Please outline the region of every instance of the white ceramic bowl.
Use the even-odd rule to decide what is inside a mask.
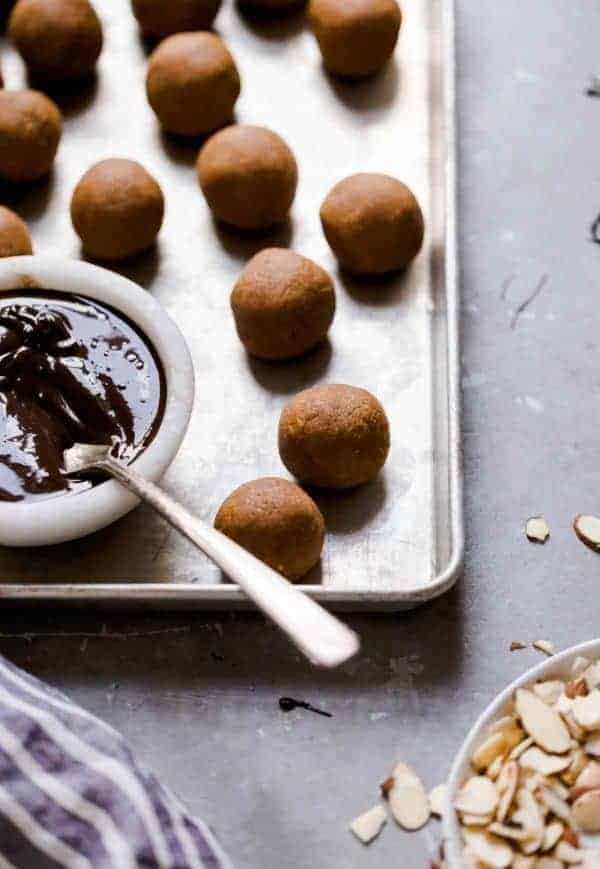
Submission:
[[[453,764],[448,782],[447,804],[443,822],[446,864],[451,869],[464,869],[461,857],[462,843],[458,816],[453,807],[458,790],[466,778],[471,774],[470,759],[476,747],[483,741],[485,728],[508,712],[515,691],[519,688],[530,686],[538,680],[552,678],[569,678],[571,665],[576,657],[581,656],[594,660],[600,658],[600,638],[570,648],[545,660],[514,681],[496,697],[479,718],[469,733]]]
[[[83,295],[109,305],[126,315],[152,343],[161,361],[166,380],[166,401],[163,419],[153,440],[135,461],[135,470],[154,482],[162,476],[175,457],[187,429],[193,404],[194,380],[192,361],[183,335],[164,309],[147,292],[131,281],[111,271],[83,262],[40,255],[0,259],[0,291],[36,287]],[[106,526],[124,515],[136,506],[138,500],[115,481],[110,480],[82,493],[38,502],[0,502],[0,546],[36,546],[54,544],[82,537]]]

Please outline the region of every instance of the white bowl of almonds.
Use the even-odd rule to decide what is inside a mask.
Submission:
[[[566,869],[572,865],[586,869],[600,869],[600,640],[591,641],[556,655],[520,677],[496,698],[473,727],[455,761],[448,782],[446,810],[444,814],[444,864],[451,869],[506,869]]]

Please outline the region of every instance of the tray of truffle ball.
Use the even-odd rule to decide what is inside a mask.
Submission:
[[[62,453],[76,442],[112,444],[113,456],[164,487],[191,510],[329,606],[350,609],[401,609],[424,601],[450,588],[460,570],[463,542],[459,438],[457,277],[455,244],[453,3],[436,0],[319,0],[222,0],[85,0],[16,0],[0,41],[3,88],[0,99],[0,595],[4,600],[217,608],[245,606],[242,591],[113,478],[66,475]]]

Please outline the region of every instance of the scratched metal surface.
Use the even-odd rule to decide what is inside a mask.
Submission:
[[[184,446],[164,481],[168,490],[210,522],[223,498],[236,486],[259,475],[286,474],[277,454],[276,429],[281,406],[297,391],[320,381],[345,382],[369,388],[381,399],[390,417],[393,447],[384,472],[373,484],[346,494],[316,495],[327,519],[328,535],[322,563],[306,578],[315,595],[343,607],[406,606],[444,590],[453,581],[460,558],[461,527],[457,456],[450,450],[449,413],[457,411],[448,390],[452,367],[447,358],[447,238],[452,201],[447,199],[445,167],[449,149],[448,92],[444,93],[444,26],[441,0],[405,0],[403,30],[395,60],[380,77],[366,84],[344,85],[325,76],[313,39],[298,15],[267,26],[244,18],[231,3],[225,3],[216,25],[235,53],[244,83],[236,119],[271,126],[285,137],[297,155],[301,174],[298,194],[289,223],[273,235],[246,239],[214,225],[197,186],[194,165],[198,146],[163,137],[144,97],[145,51],[126,0],[98,4],[107,38],[96,81],[84,91],[55,94],[65,113],[64,136],[52,178],[25,191],[0,191],[31,226],[36,251],[81,256],[69,220],[69,200],[76,181],[93,161],[116,155],[138,159],[158,178],[167,197],[166,219],[157,248],[122,269],[155,295],[179,324],[189,342],[197,375],[195,410]],[[236,588],[224,583],[218,570],[143,506],[108,529],[76,543],[43,550],[3,550],[0,557],[3,597],[178,605],[234,606],[244,601]],[[230,289],[246,260],[260,248],[275,244],[290,246],[327,267],[336,279],[338,310],[329,341],[305,359],[282,366],[248,359],[236,337],[228,303]],[[373,285],[355,282],[338,272],[319,226],[318,207],[332,184],[349,173],[363,170],[387,171],[407,181],[422,203],[428,228],[424,250],[407,274]],[[0,46],[6,86],[19,87],[25,79],[20,60],[5,40]]]

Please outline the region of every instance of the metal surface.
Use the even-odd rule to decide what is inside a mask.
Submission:
[[[182,453],[164,479],[165,487],[200,517],[210,521],[223,498],[236,486],[257,476],[285,473],[277,454],[276,431],[280,409],[291,394],[318,381],[345,382],[369,388],[381,399],[390,417],[393,444],[385,471],[375,482],[354,492],[315,495],[325,515],[329,533],[321,565],[307,577],[307,590],[330,606],[354,609],[401,609],[426,600],[450,588],[461,566],[463,544],[459,436],[457,279],[455,249],[453,7],[441,0],[407,0],[398,61],[372,82],[350,85],[331,80],[323,71],[313,39],[298,16],[259,26],[226,4],[217,25],[236,56],[244,83],[236,119],[271,126],[285,137],[297,155],[300,169],[299,191],[289,223],[270,237],[243,238],[213,224],[196,183],[194,168],[197,146],[162,136],[144,97],[144,51],[125,0],[113,0],[100,8],[107,36],[97,82],[84,94],[57,95],[65,110],[65,131],[55,171],[50,181],[8,198],[30,222],[37,251],[80,255],[67,213],[72,189],[83,171],[97,159],[117,155],[138,159],[159,179],[167,199],[166,220],[157,249],[121,269],[155,295],[180,326],[189,342],[197,375],[196,407]],[[3,550],[0,556],[0,593],[5,601],[48,600],[90,604],[211,607],[244,606],[244,596],[236,587],[223,583],[220,572],[143,507],[106,530],[74,544],[43,550]],[[282,366],[249,360],[237,339],[227,301],[231,287],[247,259],[263,246],[288,245],[326,266],[336,277],[338,309],[329,342],[305,359]],[[428,229],[423,251],[407,274],[373,285],[359,283],[338,272],[319,227],[318,207],[333,183],[353,171],[388,171],[410,184],[423,205]],[[19,59],[6,47],[2,62],[8,86],[17,86],[24,80]]]

